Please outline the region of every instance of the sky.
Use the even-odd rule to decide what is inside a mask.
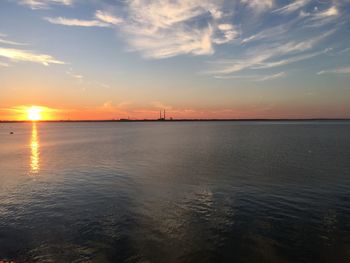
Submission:
[[[0,0],[0,120],[24,120],[26,109],[34,105],[42,107],[46,119],[74,120],[79,119],[117,119],[121,118],[144,119],[158,118],[160,109],[166,109],[167,117],[180,118],[350,118],[350,0],[125,0]]]

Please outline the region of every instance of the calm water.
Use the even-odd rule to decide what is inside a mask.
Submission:
[[[190,122],[186,123],[94,123],[0,124],[0,259],[11,259],[17,262],[350,262],[350,122],[327,122],[279,123]]]

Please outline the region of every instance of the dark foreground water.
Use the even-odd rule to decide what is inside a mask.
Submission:
[[[319,122],[285,123],[267,122],[197,122],[173,123],[100,123],[0,124],[0,259],[10,259],[19,262],[350,262],[350,122]]]

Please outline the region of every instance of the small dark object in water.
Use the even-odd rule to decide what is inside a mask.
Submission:
[[[15,133],[11,131],[10,133],[11,135]]]

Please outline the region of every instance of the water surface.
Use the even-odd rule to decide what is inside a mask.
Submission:
[[[153,123],[44,123],[0,124],[0,259],[11,259],[17,262],[350,262],[350,122],[157,122]]]

